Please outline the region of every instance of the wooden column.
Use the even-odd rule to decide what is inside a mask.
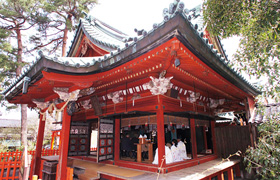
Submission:
[[[213,153],[216,154],[217,154],[217,147],[216,143],[215,130],[215,121],[214,120],[209,122],[211,122],[211,131],[212,135],[211,133],[212,137],[213,149]]]
[[[115,151],[114,153],[115,155],[114,154],[115,158],[113,159],[118,160],[120,159],[120,119],[115,119],[115,146],[114,151]]]
[[[43,122],[43,115],[40,115],[40,119],[39,123],[37,139],[36,146],[36,150],[34,160],[33,172],[31,173],[34,175],[38,175],[39,177],[41,165],[41,158],[42,148],[44,135],[45,123],[45,119]]]
[[[67,105],[64,109],[63,114],[62,127],[60,135],[61,141],[59,155],[59,161],[57,167],[57,169],[56,180],[61,180],[65,179],[67,172],[66,173],[67,164],[68,150],[69,140],[70,126],[71,120],[71,116],[69,116],[66,109],[67,109]]]
[[[222,171],[221,170],[218,174],[218,180],[224,180],[224,175]]]
[[[196,135],[196,131],[195,127],[196,129],[195,123],[195,119],[190,119],[190,122],[191,136],[192,150],[192,154],[193,158],[197,158],[197,150]]]
[[[229,167],[228,174],[228,180],[234,180],[234,178],[233,167],[231,167],[230,169]]]
[[[156,106],[157,110],[156,112],[157,118],[157,135],[158,153],[158,167],[164,168],[166,165],[166,159],[162,164],[162,160],[165,155],[165,140],[164,123],[164,112],[161,98],[158,95],[158,105]]]

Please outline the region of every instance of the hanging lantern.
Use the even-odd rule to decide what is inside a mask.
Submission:
[[[26,94],[28,90],[28,86],[30,81],[31,81],[31,78],[30,78],[26,76],[25,76],[23,80],[23,83],[22,94]]]

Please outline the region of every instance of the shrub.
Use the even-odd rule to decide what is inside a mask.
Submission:
[[[276,116],[271,119],[266,121],[257,127],[260,135],[258,141],[258,142],[255,146],[255,148],[251,147],[247,148],[244,160],[247,166],[246,169],[249,173],[253,170],[255,170],[257,174],[256,178],[263,179],[276,179],[280,180],[280,119]]]

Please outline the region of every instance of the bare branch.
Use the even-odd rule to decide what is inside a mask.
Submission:
[[[54,39],[47,43],[42,45],[37,46],[34,48],[30,50],[26,51],[26,53],[31,53],[31,52],[41,48],[44,47],[45,47],[53,43],[54,42],[58,41],[63,38],[61,37],[59,38]]]
[[[64,29],[61,29],[57,27],[53,26],[51,26],[51,27],[56,29],[60,31],[64,31]]]
[[[38,23],[35,23],[26,28],[22,28],[21,30],[27,30],[31,28],[32,27]]]
[[[63,42],[63,40],[62,40],[58,42],[50,53],[54,53]]]
[[[62,32],[62,30],[61,30],[57,32],[52,34],[47,34],[46,37],[48,37],[56,35]]]
[[[57,11],[54,12],[66,19],[67,17],[64,16],[64,15]]]

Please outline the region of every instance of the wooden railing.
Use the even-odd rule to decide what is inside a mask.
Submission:
[[[20,151],[17,150],[13,152],[0,152],[0,180],[14,180],[19,179],[20,168],[22,153],[24,152]],[[57,150],[42,149],[42,156],[45,156],[58,155],[59,151]],[[34,162],[33,158],[35,155],[35,150],[31,151],[28,151],[28,154],[31,155],[31,161],[30,168],[30,172],[33,172],[33,166]],[[32,174],[30,173],[29,179],[32,179]]]

